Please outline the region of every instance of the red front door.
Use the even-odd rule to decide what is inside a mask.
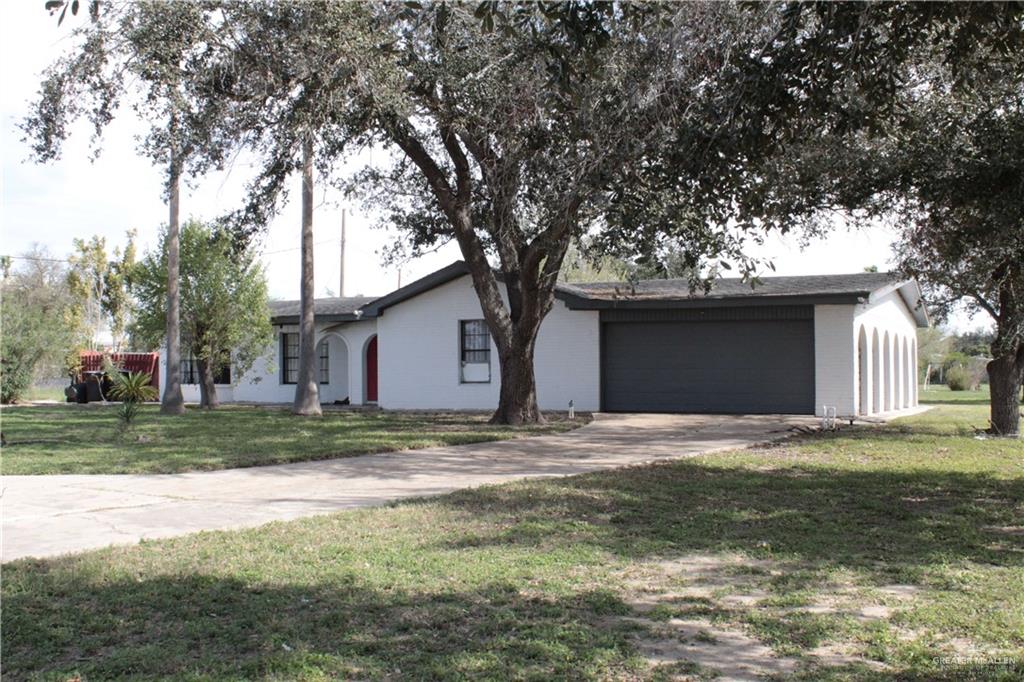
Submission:
[[[368,343],[366,351],[366,400],[369,402],[376,402],[378,398],[377,355],[378,357],[377,344],[377,336],[374,336]]]

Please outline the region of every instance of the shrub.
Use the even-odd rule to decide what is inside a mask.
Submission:
[[[151,378],[150,374],[143,372],[114,373],[113,384],[109,394],[114,399],[122,401],[118,414],[121,430],[126,430],[130,428],[142,402],[156,399],[157,391],[151,384]]]
[[[953,391],[958,391],[973,390],[975,386],[971,372],[967,369],[961,366],[955,366],[947,370],[945,377],[948,388]]]

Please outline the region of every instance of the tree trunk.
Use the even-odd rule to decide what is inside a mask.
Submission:
[[[311,141],[305,141],[303,151],[302,192],[301,277],[299,349],[298,375],[293,409],[293,413],[300,415],[317,416],[322,414],[319,401],[318,382],[318,364],[316,350],[314,306],[314,262],[313,239],[313,154]]]
[[[216,390],[213,366],[209,361],[201,358],[196,359],[200,375],[200,404],[201,408],[212,409],[219,407],[219,399]]]
[[[506,352],[499,352],[501,382],[498,406],[491,419],[491,423],[518,425],[529,423],[541,423],[545,421],[537,403],[535,374],[534,369],[534,350],[536,335],[525,341],[515,339]]]
[[[990,386],[991,427],[994,434],[1009,437],[1020,437],[1021,388],[1024,377],[1024,365],[1022,353],[1015,355],[1003,355],[992,360],[987,364]]]
[[[166,362],[166,379],[161,405],[161,412],[165,414],[183,414],[185,409],[181,385],[180,314],[179,279],[179,209],[180,169],[177,159],[172,152],[169,174],[169,220],[166,244],[167,262],[167,303],[166,326],[167,349]]]

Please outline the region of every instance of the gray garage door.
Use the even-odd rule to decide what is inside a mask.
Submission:
[[[814,344],[813,319],[727,319],[692,321],[610,321],[602,324],[602,408],[607,411],[737,413],[787,413],[806,414],[814,412]]]

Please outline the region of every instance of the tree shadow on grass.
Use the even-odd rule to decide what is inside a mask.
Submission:
[[[620,599],[607,592],[593,591],[552,599],[524,596],[514,584],[492,583],[474,590],[433,593],[369,587],[356,577],[330,585],[265,585],[237,579],[199,575],[169,575],[141,580],[102,581],[74,571],[73,559],[48,571],[35,571],[32,561],[5,567],[6,591],[3,614],[4,680],[44,678],[66,679],[79,673],[85,680],[126,678],[251,679],[356,678],[507,679],[513,670],[519,679],[597,678],[638,665],[630,659],[629,633],[635,625],[609,623],[609,615],[626,610]]]
[[[954,472],[855,471],[796,466],[765,470],[709,466],[684,460],[567,478],[461,491],[440,499],[440,503],[474,517],[514,518],[514,523],[494,523],[491,537],[462,538],[453,542],[480,545],[551,542],[570,537],[596,545],[627,560],[674,556],[696,551],[743,551],[800,560],[810,566],[868,567],[911,574],[922,566],[964,560],[1000,566],[1024,566],[1024,534],[1019,532],[1021,507],[1024,502],[1024,480]]]
[[[190,568],[188,557],[165,562],[154,555],[155,566],[136,575],[96,555],[11,563],[4,567],[3,642],[5,679],[64,678],[80,672],[85,679],[142,678],[230,679],[251,678],[588,679],[645,675],[630,642],[635,627],[616,617],[630,610],[620,594],[605,588],[531,589],[520,581],[474,582],[458,570],[451,590],[370,581],[361,576],[361,554],[373,549],[355,545],[349,569],[319,570],[315,558],[283,580],[256,574],[207,575]],[[950,472],[841,471],[799,466],[762,470],[703,465],[685,460],[581,476],[475,489],[416,503],[436,508],[425,517],[453,525],[451,531],[425,538],[415,550],[458,563],[464,552],[506,545],[523,547],[531,557],[552,549],[586,545],[627,561],[683,556],[689,553],[741,551],[798,560],[811,568],[846,567],[862,570],[880,583],[911,582],[929,565],[968,561],[1011,567],[1024,565],[1024,537],[1018,532],[1024,481]],[[330,527],[311,524],[304,537],[274,548],[278,552],[293,552],[299,562],[311,537],[330,543]],[[911,668],[892,672],[904,679],[957,679],[966,669]],[[784,589],[800,589],[807,573],[785,577]],[[382,510],[361,515],[363,522],[402,510]],[[217,557],[197,564],[218,570]],[[500,560],[516,561],[522,553],[510,552]]]

